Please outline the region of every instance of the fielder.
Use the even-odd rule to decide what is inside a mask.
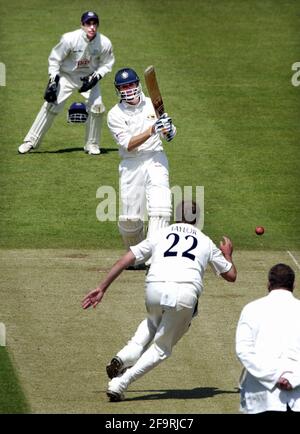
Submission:
[[[32,126],[25,138],[23,144],[18,147],[19,153],[24,154],[38,147],[43,137],[51,126],[57,114],[61,112],[66,101],[74,91],[78,90],[85,98],[89,115],[86,124],[86,134],[84,151],[91,155],[100,154],[100,140],[102,119],[105,109],[98,83],[107,73],[111,72],[115,60],[111,42],[106,36],[97,32],[99,25],[99,16],[94,12],[84,12],[81,18],[81,29],[64,34],[59,42],[52,50],[49,57],[49,80],[44,97],[45,101]]]
[[[170,117],[165,113],[157,120],[151,100],[143,94],[139,77],[133,69],[123,68],[116,73],[114,82],[117,94],[121,101],[108,112],[107,124],[119,148],[119,153],[122,160],[119,166],[120,184],[120,190],[122,209],[119,219],[118,225],[126,250],[144,239],[144,224],[146,209],[149,218],[148,231],[148,237],[152,237],[159,229],[168,226],[172,212],[171,195],[169,184],[168,161],[163,149],[162,139],[169,141],[173,139],[176,133],[176,129]]]
[[[124,399],[124,393],[130,384],[148,372],[172,354],[172,348],[187,331],[197,311],[198,299],[203,290],[203,275],[208,263],[212,266],[215,272],[229,282],[235,282],[237,272],[232,260],[233,247],[230,239],[225,237],[218,249],[213,241],[194,226],[197,222],[195,215],[195,205],[185,203],[181,222],[173,224],[161,231],[155,240],[148,238],[130,249],[112,268],[105,279],[83,299],[81,306],[85,309],[91,306],[96,307],[102,299],[107,288],[125,268],[136,261],[145,261],[152,255],[151,265],[146,280],[146,307],[148,314],[147,318],[140,323],[135,334],[125,347],[112,359],[106,370],[111,380],[108,385],[107,394],[111,401],[119,401]]]

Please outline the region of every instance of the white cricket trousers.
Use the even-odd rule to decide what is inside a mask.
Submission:
[[[122,160],[119,166],[120,184],[121,208],[119,219],[119,230],[122,236],[125,248],[128,250],[130,246],[137,244],[144,239],[143,228],[144,223],[147,213],[149,218],[148,231],[147,237],[157,234],[155,233],[164,227],[168,226],[172,211],[171,195],[169,184],[168,162],[165,153],[162,151],[156,152],[150,151],[134,157]]]
[[[184,292],[184,287],[189,285],[182,283],[183,298],[178,292],[175,298],[169,297],[170,303],[173,307],[161,304],[166,302],[166,294],[165,287],[159,282],[147,283],[146,294],[146,304],[148,312],[148,318],[142,321],[133,337],[128,343],[117,355],[123,362],[125,367],[133,365],[121,377],[122,386],[126,389],[130,383],[136,380],[155,367],[164,360],[171,355],[174,346],[188,330],[192,320],[197,300],[197,296],[193,294],[195,289],[188,288],[188,297]],[[169,282],[170,287],[167,294],[171,294],[172,286],[172,282]],[[185,301],[186,306],[181,305],[181,299]]]
[[[167,213],[170,217],[171,213],[171,195],[169,187],[169,178],[167,157],[163,151],[155,152],[143,153],[139,156],[122,160],[119,167],[121,202],[122,208],[121,215],[129,217],[138,217],[142,220],[144,220],[146,208],[150,216],[160,215],[162,213]]]
[[[82,83],[79,76],[72,77],[68,74],[61,74],[58,87],[57,102],[53,103],[44,102],[32,126],[24,139],[24,142],[31,142],[34,148],[38,147],[42,139],[53,123],[55,116],[63,110],[66,100],[70,97],[73,92],[78,90]],[[98,84],[90,90],[81,94],[85,99],[89,114],[86,124],[86,134],[85,141],[86,145],[94,144],[99,145],[101,132],[102,120],[102,115],[105,110],[100,90],[100,86]]]

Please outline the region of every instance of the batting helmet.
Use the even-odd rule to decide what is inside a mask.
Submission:
[[[87,109],[85,104],[80,102],[76,102],[72,103],[68,111],[68,122],[71,123],[85,123],[88,117]]]
[[[118,96],[119,96],[121,100],[130,101],[141,95],[142,89],[140,82],[139,76],[137,74],[133,69],[129,68],[123,68],[116,73],[114,83],[116,88],[116,92]],[[120,90],[120,86],[128,85],[129,84],[136,83],[136,87],[134,88]]]

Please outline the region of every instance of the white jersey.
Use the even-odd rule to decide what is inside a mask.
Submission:
[[[108,126],[114,138],[119,147],[119,153],[122,158],[133,158],[137,156],[144,155],[150,152],[155,152],[163,150],[162,142],[158,134],[154,134],[141,145],[133,151],[129,152],[128,147],[129,142],[132,137],[140,134],[152,126],[157,119],[151,100],[142,93],[140,97],[140,102],[136,105],[131,105],[124,101],[122,101],[114,106],[108,113],[107,120]]]
[[[287,402],[294,411],[300,411],[300,300],[294,297],[292,292],[285,289],[275,289],[270,291],[268,295],[248,303],[242,310],[236,332],[236,354],[246,370],[241,380],[241,410],[250,413],[258,413],[269,410],[278,411],[286,411]],[[294,389],[287,391],[281,390],[275,386],[282,373],[289,381]]]
[[[103,77],[109,72],[111,72],[115,60],[114,56],[111,41],[105,36],[99,33],[97,33],[94,39],[90,41],[85,33],[81,28],[72,32],[66,33],[62,36],[60,41],[52,50],[48,59],[49,65],[48,71],[50,75],[55,75],[61,72],[78,76],[84,76],[94,72],[98,73]]]
[[[171,225],[160,232],[155,240],[146,239],[137,245],[130,248],[136,258],[136,262],[142,262],[148,259],[152,256],[150,269],[147,275],[146,282],[184,282],[193,284],[197,290],[199,296],[203,289],[203,276],[208,263],[218,275],[229,271],[232,266],[230,262],[226,260],[221,251],[208,236],[204,235],[200,230],[190,224],[180,223]]]

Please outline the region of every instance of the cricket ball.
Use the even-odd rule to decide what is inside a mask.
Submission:
[[[255,229],[255,233],[258,235],[263,235],[265,230],[264,231],[264,227],[260,226],[257,226]]]

